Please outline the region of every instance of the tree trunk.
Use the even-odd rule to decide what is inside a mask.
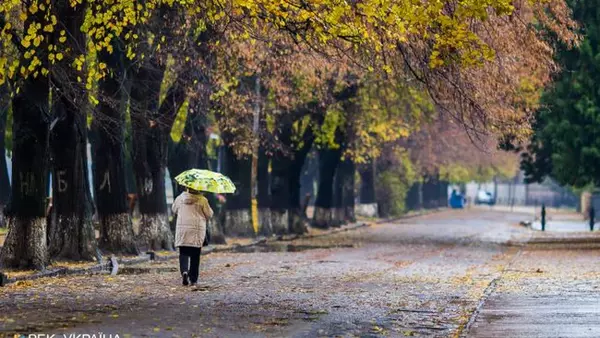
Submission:
[[[354,176],[355,172],[355,167],[353,162],[349,159],[345,159],[339,162],[334,181],[334,217],[333,226],[340,226],[349,222],[355,222],[354,207],[354,186],[355,180]]]
[[[152,61],[149,66],[143,66],[138,69],[134,77],[134,84],[131,89],[132,126],[133,134],[133,163],[139,200],[139,207],[141,216],[140,231],[140,237],[151,250],[173,250],[173,235],[169,225],[166,201],[165,181],[169,133],[178,110],[185,100],[185,92],[183,87],[176,82],[169,90],[163,104],[159,107],[160,88],[164,74],[164,67]]]
[[[361,216],[370,217],[377,217],[377,212],[378,208],[377,203],[375,189],[375,183],[376,165],[374,160],[361,167],[359,171],[361,179],[360,194],[360,203],[357,209],[357,213]]]
[[[285,125],[280,128],[279,138],[280,142],[290,148],[292,152],[291,156],[280,152],[276,152],[272,160],[271,179],[271,218],[273,229],[276,234],[282,234],[290,232],[296,234],[304,234],[307,230],[306,223],[306,216],[303,212],[300,193],[301,183],[301,178],[305,161],[314,141],[314,135],[310,127],[303,133],[301,145],[293,143],[291,139],[291,125]]]
[[[439,206],[442,207],[447,207],[449,198],[448,193],[449,182],[447,181],[440,181],[440,187]]]
[[[417,199],[416,210],[422,210],[424,207],[424,198],[423,185],[423,181],[420,181],[416,183],[416,187]]]
[[[350,159],[345,159],[340,165],[341,172],[344,172],[344,179],[342,189],[343,196],[342,201],[343,215],[343,219],[344,223],[352,223],[356,222],[355,209],[355,180],[356,168],[354,162]]]
[[[435,191],[434,180],[432,176],[429,176],[425,177],[422,185],[423,207],[426,209],[430,209],[434,207],[433,204],[434,204],[435,196],[434,197]]]
[[[292,199],[291,191],[293,170],[292,166],[293,158],[280,149],[275,151],[272,158],[271,179],[270,193],[271,197],[271,225],[274,234],[281,235],[289,233],[291,229],[291,221],[292,217],[290,208]],[[293,148],[292,141],[292,124],[287,118],[282,121],[278,121],[280,125],[277,132],[277,137],[284,148]]]
[[[307,157],[313,146],[315,137],[312,127],[305,131],[303,137],[302,146],[295,152],[291,163],[289,179],[290,179],[289,187],[290,191],[289,195],[290,200],[289,205],[289,227],[291,233],[298,234],[303,234],[307,232],[308,220],[306,213],[307,205],[303,204],[303,200],[306,203],[310,202],[303,197],[300,193],[302,187],[301,180],[304,170]]]
[[[50,136],[50,145],[53,157],[53,209],[53,220],[52,227],[48,226],[49,252],[51,258],[75,260],[92,260],[102,258],[97,247],[92,218],[93,203],[91,198],[87,164],[87,132],[85,108],[87,104],[87,96],[84,89],[77,84],[77,71],[69,66],[61,70],[55,81],[56,90],[52,92],[53,104],[52,108],[54,121]],[[66,47],[76,51],[78,47],[85,45],[85,37],[80,30],[85,14],[85,9],[82,5],[74,8],[68,4],[57,5],[57,16],[61,17],[63,25],[67,32],[67,38]]]
[[[266,236],[272,235],[274,231],[273,229],[270,209],[271,205],[269,174],[269,158],[266,154],[266,150],[262,148],[259,151],[257,169],[257,198],[259,217],[259,234]]]
[[[305,158],[303,159],[300,177],[300,192],[299,197],[302,201],[302,208],[306,210],[308,206],[313,205],[316,198],[317,190],[316,182],[318,184],[318,173],[319,169],[317,152],[311,150],[305,154]],[[303,203],[308,200],[308,203],[305,204]],[[305,214],[305,217],[308,217],[308,214]]]
[[[271,220],[273,231],[275,234],[279,235],[288,233],[290,229],[289,219],[290,205],[292,198],[291,186],[292,180],[292,159],[288,156],[277,151],[272,160],[272,167],[271,174],[272,178],[271,187],[271,197],[272,201],[271,206]],[[298,203],[298,209],[301,207]]]
[[[93,206],[88,178],[86,145],[87,143],[86,134],[85,116],[69,107],[63,102],[55,101],[55,111],[59,114],[65,114],[66,119],[57,123],[52,131],[52,152],[54,157],[53,180],[53,209],[55,221],[49,235],[49,251],[52,258],[60,258],[74,260],[92,260],[99,257],[92,218]]]
[[[30,268],[43,269],[48,262],[45,212],[48,180],[49,88],[49,79],[42,74],[35,78],[31,76],[24,80],[13,99],[13,146],[12,169],[13,181],[9,205],[7,222],[9,229],[2,252],[0,265],[6,268]],[[40,20],[44,13],[38,10],[38,14],[29,16],[24,25],[26,29]],[[42,59],[42,66],[47,67],[44,55],[39,55]],[[27,0],[25,7],[31,5]],[[45,41],[49,40],[46,35]],[[24,64],[28,61],[23,59]]]
[[[251,160],[249,157],[243,158],[237,158],[233,150],[230,146],[225,146],[225,173],[233,182],[237,188],[235,193],[228,196],[226,204],[224,232],[228,236],[253,236],[255,235],[251,220],[251,188],[250,184],[251,168]]]
[[[315,212],[313,220],[313,226],[320,228],[327,228],[335,224],[334,199],[334,180],[337,167],[340,161],[341,153],[341,149],[325,149],[319,151],[319,186],[315,203]]]
[[[135,176],[133,166],[133,159],[132,133],[131,120],[127,121],[127,115],[126,113],[124,153],[125,169],[125,174],[127,197],[129,215],[133,222],[137,218],[139,218],[137,187],[135,180]],[[131,81],[127,81],[128,85]],[[134,236],[135,234],[135,228],[134,230]]]
[[[107,64],[112,73],[100,80],[98,86],[100,103],[97,107],[91,128],[95,138],[92,143],[94,190],[98,220],[100,224],[100,248],[105,251],[117,254],[139,254],[136,244],[127,201],[126,168],[124,154],[126,97],[123,91],[125,79],[125,70],[123,50],[123,45],[116,45],[113,53],[99,53],[99,59]]]
[[[5,227],[4,213],[4,209],[10,198],[10,182],[6,158],[5,142],[7,121],[10,105],[10,95],[8,86],[5,84],[0,86],[0,228]]]
[[[336,227],[342,226],[345,222],[345,212],[343,203],[344,201],[344,183],[346,176],[344,165],[344,160],[339,163],[334,177],[333,184],[333,198],[332,219],[331,226]]]

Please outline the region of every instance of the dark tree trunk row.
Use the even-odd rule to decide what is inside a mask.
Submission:
[[[354,179],[355,165],[350,159],[342,159],[344,153],[352,139],[354,133],[352,120],[358,112],[358,105],[350,99],[356,97],[359,88],[358,84],[352,83],[334,96],[342,105],[347,114],[347,120],[343,126],[338,126],[335,132],[335,140],[338,145],[337,149],[320,149],[319,154],[319,186],[315,203],[315,211],[313,219],[313,226],[321,228],[327,228],[333,226],[339,226],[354,219]]]
[[[272,160],[271,181],[271,186],[270,190],[271,198],[271,217],[273,232],[277,234],[283,234],[288,233],[301,234],[306,232],[306,216],[303,209],[302,197],[300,196],[301,178],[304,166],[307,156],[311,149],[314,141],[314,133],[312,127],[307,127],[298,143],[292,141],[292,124],[289,120],[288,122],[282,122],[278,132],[278,140],[291,154],[280,151],[275,152]]]
[[[371,204],[376,203],[375,184],[376,176],[376,166],[374,161],[372,161],[367,164],[361,167],[359,171],[360,173],[361,182],[359,199],[361,204]]]
[[[410,188],[407,194],[406,199],[406,209],[416,211],[423,209],[423,186],[422,182],[415,182]]]
[[[159,108],[160,88],[164,77],[165,67],[152,61],[147,65],[142,66],[134,72],[133,79],[134,86],[130,90],[133,139],[133,164],[136,180],[141,218],[140,227],[140,237],[150,250],[173,249],[173,236],[169,225],[166,201],[165,180],[166,169],[168,158],[168,140],[170,131],[177,112],[185,100],[185,90],[176,83],[169,90],[163,103]]]
[[[5,227],[4,213],[4,209],[10,198],[10,182],[6,158],[6,147],[5,143],[7,120],[10,107],[10,92],[7,84],[5,84],[0,86],[0,227]]]
[[[355,178],[356,170],[354,162],[351,159],[347,158],[340,163],[338,171],[341,188],[340,207],[338,210],[338,221],[344,224],[356,222],[355,211]]]
[[[302,234],[306,232],[308,223],[306,212],[309,200],[306,199],[306,196],[301,196],[301,179],[307,158],[313,146],[315,137],[313,129],[309,128],[303,135],[303,139],[302,146],[294,152],[290,168],[289,185],[290,192],[289,199],[289,228],[291,233],[298,234]]]
[[[48,156],[49,114],[49,78],[42,74],[35,78],[31,76],[21,82],[20,91],[13,97],[13,152],[12,163],[13,183],[11,189],[11,197],[7,212],[8,216],[7,221],[9,232],[5,240],[1,255],[1,265],[7,267],[43,269],[48,261],[46,237],[46,224],[45,213],[48,179]],[[37,14],[29,16],[24,24],[25,30],[37,21],[41,21],[43,14],[41,10]],[[46,58],[40,55],[44,67],[48,66]],[[31,1],[25,1],[26,9],[31,5]],[[49,40],[46,36],[45,43]],[[24,58],[22,62],[28,62]]]
[[[124,154],[125,132],[125,118],[127,90],[125,56],[122,51],[124,50],[122,44],[115,42],[113,54],[103,52],[99,54],[99,60],[106,63],[111,72],[98,82],[98,87],[100,102],[96,109],[92,123],[92,143],[94,191],[98,220],[100,224],[100,248],[108,252],[126,254],[137,254],[138,250],[135,240],[127,200],[126,166]]]
[[[251,161],[250,157],[238,158],[230,146],[225,146],[224,157],[225,155],[225,174],[232,180],[236,187],[236,192],[227,196],[224,230],[226,236],[253,236],[255,235],[251,220],[251,193],[252,189],[251,185]]]
[[[355,221],[354,206],[355,169],[353,161],[349,159],[344,159],[340,161],[334,179],[334,205],[332,226],[340,226]]]
[[[448,184],[440,179],[438,174],[434,174],[426,177],[422,186],[422,194],[423,204],[424,208],[429,209],[443,207],[447,205],[447,192]]]
[[[308,153],[303,164],[302,172],[300,178],[300,195],[302,209],[306,216],[304,217],[308,217],[306,213],[309,206],[313,205],[316,198],[317,189],[315,185],[318,181],[318,162],[317,153],[313,147]]]
[[[281,151],[276,151],[272,157],[271,184],[270,192],[271,196],[271,221],[273,232],[278,235],[286,234],[290,231],[289,224],[290,212],[293,194],[291,184],[293,180],[292,163],[295,158]],[[282,122],[277,134],[279,141],[285,147],[292,148],[292,134],[291,123]]]
[[[319,150],[319,184],[316,201],[315,202],[315,209],[313,222],[313,226],[320,228],[327,228],[335,225],[335,221],[334,217],[335,213],[334,194],[335,173],[339,164],[342,152],[340,148],[336,149],[325,149]]]
[[[367,164],[360,166],[359,172],[361,181],[359,195],[359,203],[357,211],[361,216],[374,217],[378,216],[378,209],[376,197],[376,190],[375,186],[376,178],[376,164],[374,159]]]
[[[70,67],[63,67],[55,79],[52,104],[53,120],[50,137],[51,152],[53,157],[52,169],[53,175],[53,221],[48,226],[49,251],[51,258],[56,258],[76,260],[92,260],[100,257],[97,247],[92,219],[93,205],[88,178],[86,107],[88,107],[86,93],[77,80],[78,73]],[[71,7],[68,3],[63,3],[57,7],[57,15],[61,18],[68,35],[66,46],[75,52],[79,46],[85,46],[85,37],[80,28],[86,15],[84,6]],[[57,35],[54,40],[59,40]]]

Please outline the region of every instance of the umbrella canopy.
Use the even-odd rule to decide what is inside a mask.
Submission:
[[[207,170],[199,169],[190,169],[175,177],[176,182],[180,185],[198,191],[202,191],[214,193],[235,193],[236,188],[232,181],[227,177],[219,173]]]

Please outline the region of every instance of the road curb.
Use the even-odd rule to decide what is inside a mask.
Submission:
[[[1,271],[0,273],[0,287],[21,281],[30,281],[42,278],[56,277],[60,276],[77,275],[100,273],[109,273],[112,267],[111,259],[110,259],[105,262],[85,268],[70,268],[62,267],[50,270],[42,271],[31,275],[14,277],[9,277]],[[117,258],[118,264],[124,266],[131,266],[144,263],[150,261],[149,255],[145,257],[143,256],[132,258],[125,259],[121,258]]]

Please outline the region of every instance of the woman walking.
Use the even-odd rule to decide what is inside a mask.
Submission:
[[[188,187],[185,192],[178,196],[173,203],[172,210],[176,218],[176,225],[175,246],[179,248],[179,255],[180,269],[183,285],[196,285],[198,280],[201,249],[205,239],[207,228],[207,222],[213,215],[213,211],[210,206],[207,199],[199,192]]]

